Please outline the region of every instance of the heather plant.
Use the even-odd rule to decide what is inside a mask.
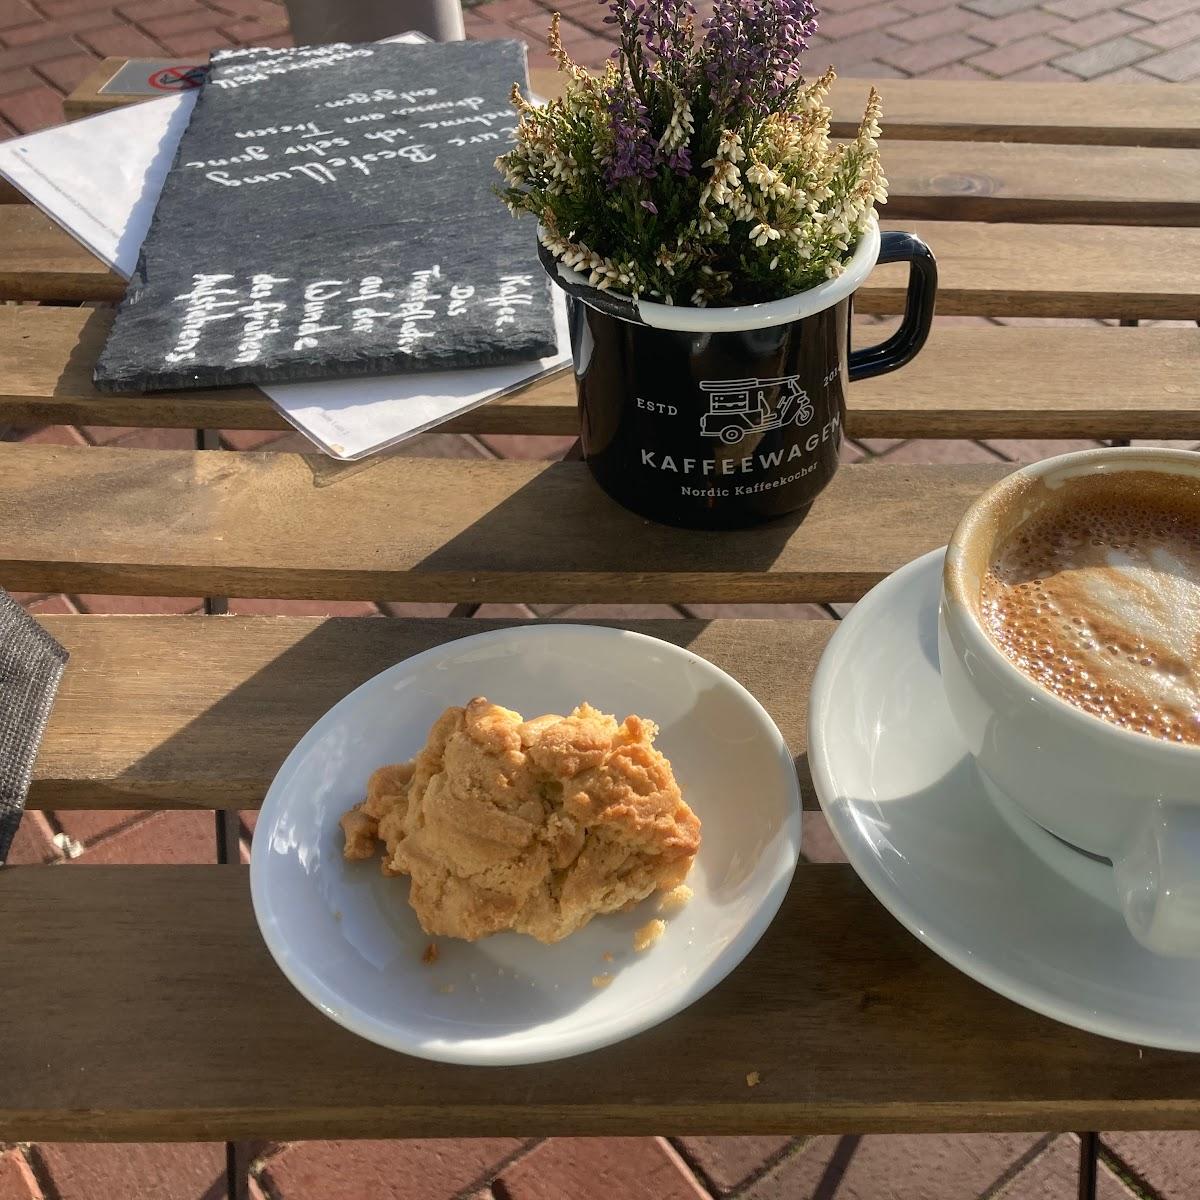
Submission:
[[[871,88],[857,138],[832,143],[826,98],[835,78],[832,68],[811,82],[801,75],[801,58],[816,27],[817,10],[806,0],[715,0],[712,16],[695,29],[695,10],[689,0],[612,0],[606,20],[616,27],[620,43],[602,73],[595,76],[574,63],[562,46],[557,13],[551,23],[549,45],[566,80],[562,97],[535,107],[514,87],[511,99],[520,117],[514,147],[496,162],[506,181],[500,193],[512,212],[536,215],[540,241],[557,260],[587,275],[592,286],[676,304],[723,305],[775,300],[839,276],[887,189],[878,156],[880,96]]]

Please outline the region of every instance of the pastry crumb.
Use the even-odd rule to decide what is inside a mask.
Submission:
[[[455,984],[451,983],[441,984],[438,990],[442,994],[451,994],[455,992]]]
[[[440,951],[436,942],[430,942],[425,948],[421,958],[422,963],[426,965],[432,965],[438,961]]]
[[[614,961],[614,957],[613,953],[609,951],[605,951],[602,956],[604,961],[610,963]]]
[[[652,946],[660,939],[666,928],[666,924],[662,919],[654,918],[635,931],[633,937],[634,948],[636,952],[643,952]]]
[[[758,1086],[761,1081],[761,1077],[759,1071],[749,1071],[746,1076],[746,1083],[747,1087],[752,1088]]]
[[[679,911],[692,899],[694,894],[691,888],[682,883],[662,895],[658,905],[658,912],[670,914]]]
[[[606,973],[593,976],[592,981],[592,987],[598,989],[605,988],[610,985],[615,977],[610,973]]]

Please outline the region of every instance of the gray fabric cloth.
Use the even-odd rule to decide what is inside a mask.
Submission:
[[[0,865],[4,864],[20,823],[32,774],[33,764],[68,656],[67,651],[0,588]]]

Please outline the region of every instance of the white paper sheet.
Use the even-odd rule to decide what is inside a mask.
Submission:
[[[184,92],[114,110],[0,144],[0,174],[28,196],[30,200],[126,279],[132,274],[179,139],[188,122],[197,93]],[[533,362],[478,369],[262,386],[263,390],[292,424],[333,457],[355,460],[426,431],[449,418],[560,369],[570,362],[565,301],[560,289],[553,288],[559,354]],[[425,40],[405,35],[393,40]]]

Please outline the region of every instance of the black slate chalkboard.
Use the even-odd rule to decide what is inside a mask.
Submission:
[[[484,366],[538,358],[555,352],[549,283],[537,262],[531,228],[511,218],[494,194],[494,158],[510,144],[515,119],[507,98],[513,82],[527,79],[523,44],[500,41],[435,45],[392,44],[240,50],[217,53],[162,191],[138,264],[95,370],[95,383],[103,391],[140,391]]]

